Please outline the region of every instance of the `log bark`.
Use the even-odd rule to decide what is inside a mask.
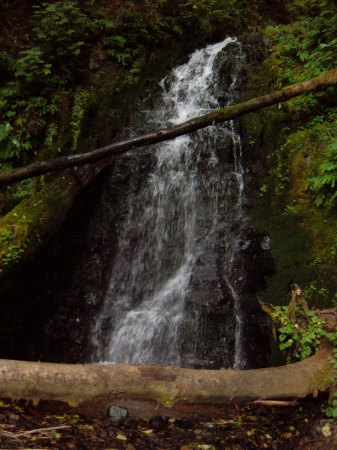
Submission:
[[[78,154],[65,156],[46,161],[37,162],[27,166],[0,173],[0,184],[5,184],[18,181],[40,175],[70,167],[92,163],[100,159],[127,152],[136,148],[155,144],[163,141],[170,140],[182,135],[193,132],[212,125],[237,118],[243,115],[290,99],[297,96],[330,86],[337,83],[337,68],[322,75],[301,83],[295,84],[261,97],[255,98],[246,102],[215,111],[193,119],[179,125],[164,129],[138,137],[111,144],[89,152]]]
[[[329,388],[333,369],[329,361],[333,351],[329,348],[325,348],[315,355],[303,361],[285,366],[244,371],[226,370],[199,370],[162,366],[140,365],[101,365],[97,364],[73,365],[5,360],[0,360],[0,397],[20,400],[64,402],[74,407],[78,411],[97,417],[106,416],[109,407],[113,405],[125,407],[131,417],[149,417],[161,415],[171,416],[184,415],[195,412],[211,416],[221,413],[226,404],[247,402],[258,400],[300,398]]]

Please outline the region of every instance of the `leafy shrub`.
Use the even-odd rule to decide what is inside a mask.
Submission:
[[[89,95],[87,91],[83,90],[79,90],[75,93],[74,100],[74,104],[72,114],[72,119],[70,124],[73,136],[72,149],[76,149],[81,130],[81,123],[85,113],[85,109],[87,105]]]
[[[19,242],[15,242],[15,238],[14,234],[10,231],[0,231],[0,244],[1,248],[0,257],[0,272],[2,272],[1,266],[5,267],[8,266],[13,262],[17,262],[21,259],[24,249]]]
[[[333,397],[329,405],[324,406],[322,410],[325,415],[329,418],[335,420],[337,420],[337,391],[334,391],[332,397]],[[337,357],[337,355],[334,356]],[[337,366],[336,369],[337,371]]]
[[[328,339],[334,347],[333,352],[334,356],[329,360],[334,370],[334,375],[330,382],[335,383],[337,379],[337,332],[327,332],[324,328],[324,323],[313,311],[309,311],[308,316],[303,324],[304,317],[302,311],[297,309],[296,313],[302,323],[301,326],[288,317],[288,307],[275,307],[275,310],[272,314],[273,320],[280,325],[278,329],[279,350],[288,350],[291,360],[302,360],[317,352],[322,338]],[[328,405],[325,405],[322,409],[325,415],[333,420],[337,420],[337,391],[334,391]]]
[[[274,43],[273,50],[273,57],[279,70],[278,77],[279,83],[283,83],[287,84],[301,81],[305,79],[318,75],[335,66],[335,62],[337,58],[337,7],[335,3],[328,0],[310,0],[305,2],[304,8],[301,8],[301,14],[293,23],[283,26],[271,26],[267,28],[267,32]]]
[[[0,124],[0,168],[3,169],[10,167],[9,162],[20,155],[21,150],[29,148],[23,143],[18,141],[13,135],[13,128],[9,122],[5,122]]]
[[[310,179],[310,188],[315,194],[315,202],[318,207],[323,204],[332,205],[336,201],[337,197],[337,137],[331,138],[331,140],[325,151],[325,158],[319,169],[319,175]]]
[[[42,47],[44,52],[52,60],[65,57],[75,57],[79,56],[84,45],[89,32],[90,24],[90,19],[81,9],[77,1],[59,1],[52,3],[45,3],[35,6],[35,12],[33,16],[33,24],[34,40]]]
[[[327,335],[323,328],[323,321],[317,317],[317,315],[310,310],[304,326],[300,325],[288,317],[288,307],[275,307],[275,311],[273,314],[274,319],[282,325],[278,329],[279,348],[281,350],[290,349],[293,358],[300,360],[304,359],[317,352],[320,342],[322,337]],[[299,316],[302,312],[297,309],[296,312]]]
[[[51,69],[52,65],[50,63],[46,63],[42,58],[42,50],[38,47],[33,47],[33,48],[25,50],[19,53],[18,59],[14,60],[10,68],[11,68],[16,78],[23,78],[26,82],[30,82],[39,80],[44,79],[51,74]]]

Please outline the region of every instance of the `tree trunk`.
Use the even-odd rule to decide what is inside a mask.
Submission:
[[[106,146],[86,153],[65,156],[46,161],[37,162],[27,166],[0,173],[0,184],[15,182],[25,179],[66,168],[95,162],[103,158],[110,157],[114,155],[127,152],[136,148],[154,144],[180,136],[215,124],[234,119],[243,115],[290,99],[294,97],[314,91],[337,83],[337,68],[322,75],[301,83],[295,84],[284,88],[271,94],[259,97],[246,102],[215,111],[190,120],[182,124],[138,137],[115,143]]]
[[[100,365],[96,364],[76,365],[0,360],[0,397],[18,400],[47,401],[59,401],[67,403],[79,411],[92,416],[103,417],[107,414],[108,408],[113,405],[125,407],[131,417],[150,417],[158,415],[174,416],[178,415],[182,416],[194,412],[212,416],[220,413],[225,404],[248,402],[255,400],[301,398],[330,387],[333,368],[329,361],[333,351],[329,348],[325,348],[315,355],[303,361],[285,366],[244,371],[224,370],[199,370],[179,368],[167,366],[135,365]]]

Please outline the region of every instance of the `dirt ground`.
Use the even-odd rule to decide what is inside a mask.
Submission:
[[[149,420],[137,420],[128,418],[120,425],[112,424],[108,418],[104,420],[94,420],[72,414],[70,410],[63,414],[54,413],[51,406],[36,407],[29,403],[15,403],[0,401],[0,449],[65,449],[92,450],[96,449],[141,450],[187,450],[191,449],[208,450],[297,449],[313,450],[318,449],[330,450],[337,449],[337,426],[329,421],[322,413],[321,409],[325,399],[307,399],[299,402],[295,407],[273,407],[250,405],[242,406],[234,405],[224,407],[223,417],[214,419],[192,416],[186,419],[160,417]]]

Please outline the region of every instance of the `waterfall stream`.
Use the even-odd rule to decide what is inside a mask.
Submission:
[[[184,364],[183,351],[184,344],[193,353],[201,323],[201,310],[191,297],[196,290],[195,298],[207,295],[207,285],[226,292],[232,303],[235,327],[235,352],[233,364],[236,369],[245,366],[242,339],[244,322],[241,317],[240,296],[235,286],[234,260],[241,244],[233,232],[244,221],[243,204],[244,186],[240,138],[232,121],[157,145],[151,172],[140,190],[134,189],[128,201],[128,213],[118,233],[118,250],[114,260],[109,283],[101,309],[95,319],[91,337],[94,350],[93,360],[129,363]],[[238,100],[239,90],[238,83],[245,59],[239,42],[231,37],[222,42],[194,52],[186,63],[174,69],[160,84],[161,94],[152,110],[142,112],[142,126],[152,130],[180,123]],[[227,287],[223,287],[218,280],[219,265],[212,256],[224,216],[227,225],[222,225],[221,246],[222,255],[221,276]],[[211,271],[213,266],[217,276],[208,274],[200,281],[196,281],[197,271]],[[225,145],[226,159],[220,155]],[[186,307],[192,302],[193,308]]]

